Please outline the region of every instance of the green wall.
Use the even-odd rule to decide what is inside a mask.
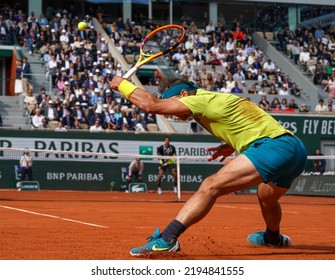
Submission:
[[[44,131],[38,130],[20,131],[0,129],[0,147],[25,148],[56,151],[60,150],[77,152],[112,153],[109,157],[97,155],[89,159],[85,156],[79,154],[75,156],[71,155],[61,155],[54,153],[44,155],[40,154],[33,154],[34,160],[34,178],[39,181],[42,189],[73,189],[96,190],[110,190],[112,181],[115,189],[124,184],[124,169],[129,165],[129,161],[133,159],[132,155],[142,155],[145,164],[144,179],[150,189],[155,189],[157,184],[158,159],[147,159],[144,155],[156,155],[156,150],[158,146],[162,145],[166,134],[155,134],[145,133],[141,134],[129,133],[96,133],[71,131],[65,132]],[[335,140],[335,117],[304,115],[290,116],[278,114],[274,116],[283,126],[291,130],[304,141],[309,155],[313,155],[316,148],[320,147],[320,140]],[[171,144],[176,145],[178,156],[209,156],[204,148],[216,146],[220,143],[210,135],[184,134],[172,134],[171,139]],[[181,165],[181,183],[184,190],[194,190],[199,186],[203,179],[217,170],[221,167],[222,163],[194,162],[186,162]],[[14,168],[18,163],[21,153],[11,154],[0,153],[0,188],[10,188],[15,187],[15,172]],[[168,187],[173,185],[172,175],[168,174],[163,186]],[[117,157],[118,154],[129,154],[128,158]]]

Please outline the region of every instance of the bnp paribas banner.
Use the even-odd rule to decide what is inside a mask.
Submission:
[[[143,178],[149,189],[157,189],[158,160],[146,156],[156,155],[157,148],[164,143],[165,134],[152,135],[148,134],[102,133],[89,133],[85,132],[79,133],[70,132],[66,133],[39,131],[5,132],[0,135],[0,146],[6,148],[25,148],[49,151],[45,153],[35,152],[30,153],[33,159],[33,179],[40,183],[40,189],[60,189],[103,190],[118,189],[124,186],[128,167],[130,162],[136,155],[140,156],[144,164]],[[205,151],[206,147],[218,146],[219,142],[210,136],[182,135],[168,135],[171,139],[171,144],[175,146],[178,156],[185,156],[207,157],[210,155]],[[182,163],[180,167],[180,179],[183,190],[195,190],[207,176],[213,173],[223,166],[220,162],[212,163],[196,161]],[[0,188],[15,188],[19,177],[17,168],[21,152],[0,152]],[[171,187],[175,184],[172,175],[167,171],[163,181],[163,187]],[[68,151],[68,154],[60,154],[55,151]],[[93,155],[79,154],[92,151]],[[124,158],[124,154],[130,155]],[[76,154],[71,152],[81,152]]]

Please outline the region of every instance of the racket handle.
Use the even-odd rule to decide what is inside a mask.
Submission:
[[[134,67],[131,68],[127,73],[123,75],[123,78],[126,79],[130,78],[137,70],[138,68],[134,66]]]

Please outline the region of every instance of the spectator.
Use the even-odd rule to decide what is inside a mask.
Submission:
[[[122,120],[123,116],[123,115],[120,109],[120,106],[118,105],[117,104],[114,108],[114,114],[115,122],[117,127],[115,127],[119,130],[120,130],[122,125],[123,119]]]
[[[177,50],[177,52],[173,54],[171,58],[174,66],[176,67],[184,58],[184,54],[182,53],[182,49],[179,47]]]
[[[83,129],[80,124],[80,122],[76,119],[75,118],[73,129],[75,129],[79,130]]]
[[[27,93],[28,91],[29,86],[30,70],[30,65],[28,61],[27,57],[23,57],[22,64],[22,85],[23,93]]]
[[[308,49],[306,48],[308,47],[303,47],[303,48],[299,55],[299,62],[301,66],[302,66],[304,71],[306,71],[308,69],[307,66],[310,59],[310,53]]]
[[[251,84],[249,89],[248,92],[250,94],[257,94],[256,85],[255,84]]]
[[[82,86],[81,94],[77,97],[77,101],[80,102],[81,107],[83,108],[87,108],[91,105],[89,96],[88,96],[85,86]]]
[[[278,93],[274,84],[272,84],[269,89],[268,92],[268,94],[277,95]]]
[[[309,112],[307,104],[305,104],[305,103],[301,105],[299,109],[299,112]]]
[[[323,30],[321,25],[319,25],[315,31],[314,34],[315,38],[319,41],[321,40],[322,34],[326,33],[323,31],[325,30]]]
[[[296,110],[294,109],[299,109],[299,108],[294,99],[291,99],[288,105],[288,108],[292,109]]]
[[[123,18],[122,17],[118,17],[118,20],[117,18],[116,24],[118,31],[122,31],[125,30],[125,25],[123,21]]]
[[[214,84],[213,78],[211,74],[212,73],[207,73],[207,76],[203,84],[203,85],[206,90],[210,90]]]
[[[114,117],[115,112],[112,108],[109,112],[110,113],[109,117],[110,115],[110,121],[111,122],[107,123],[107,129],[110,130],[116,130],[118,129],[117,122],[115,116]],[[127,132],[128,130],[128,126],[124,121],[122,128],[123,132],[125,127],[124,124],[126,124]]]
[[[326,160],[324,159],[315,159],[313,162],[313,172],[317,172],[321,174],[322,175],[325,171],[326,164]],[[317,156],[323,156],[323,155],[320,150],[321,149],[316,149],[315,154]]]
[[[225,83],[224,77],[222,73],[221,72],[217,72],[217,74],[213,74],[212,72],[212,75],[214,79],[214,84],[218,90],[222,88],[224,83]],[[215,75],[217,76],[214,76]]]
[[[281,88],[282,87],[282,83],[278,81],[277,77],[275,76],[273,76],[272,81],[272,86],[273,84],[276,89],[278,88]]]
[[[234,39],[230,37],[226,43],[225,49],[226,47],[227,52],[234,51],[236,42],[233,40]]]
[[[277,106],[278,104],[281,110],[281,104],[278,98],[276,97],[275,96],[271,103],[271,109],[275,109]]]
[[[137,114],[136,118],[135,131],[138,132],[143,132],[147,131],[145,129],[145,123],[143,119],[142,118],[141,114]]]
[[[253,63],[247,70],[247,78],[250,80],[257,80],[258,70],[259,72],[259,70],[255,68],[255,63]]]
[[[263,86],[261,86],[260,90],[258,92],[259,95],[266,95],[265,87]]]
[[[330,105],[331,107],[331,112],[335,112],[335,104],[333,103],[333,99],[328,99],[328,110]]]
[[[322,83],[324,69],[322,64],[319,60],[315,68],[310,68],[310,70],[313,75],[313,81],[315,85],[321,85],[321,81]]]
[[[78,100],[75,104],[75,107],[72,112],[72,115],[75,121],[79,121],[77,122],[85,124],[87,123],[87,120],[84,112],[81,107],[81,104]]]
[[[293,83],[291,88],[290,90],[290,94],[293,96],[300,97],[301,95],[300,91],[297,87],[296,83]]]
[[[66,117],[66,113],[69,112],[70,112],[68,106],[69,105],[67,101],[66,100],[62,100],[64,101],[62,102],[60,107],[59,108],[59,119],[61,120]]]
[[[335,51],[335,36],[332,36],[330,39],[329,44],[328,42],[327,50],[330,52],[334,53]]]
[[[328,90],[328,98],[332,99],[335,98],[335,83],[334,74],[332,74],[329,76],[329,80],[328,80],[326,85],[323,90],[326,91]]]
[[[35,110],[35,114],[32,118],[32,124],[33,128],[40,128],[42,125],[42,119],[46,118],[41,114],[41,110],[42,109],[38,108]]]
[[[189,81],[190,81],[193,74],[194,70],[193,66],[191,66],[189,61],[187,61],[185,66],[184,66],[182,71],[181,74],[183,77]]]
[[[8,27],[2,15],[0,15],[0,40],[8,40],[9,38],[9,32]]]
[[[91,133],[93,131],[102,131],[103,129],[101,125],[99,120],[95,120],[94,126],[93,124],[90,128]]]
[[[333,109],[332,104],[328,104],[327,107],[327,112],[334,112]]]
[[[266,96],[263,95],[261,98],[261,100],[259,102],[259,107],[266,111],[271,111],[270,105],[269,101],[268,101]]]
[[[235,86],[235,82],[232,75],[228,75],[227,86],[228,89],[233,90],[231,89]]]
[[[38,25],[42,28],[42,30],[48,26],[49,22],[47,17],[45,17],[44,13],[40,13],[40,15],[37,20]]]
[[[36,99],[37,101],[38,106],[40,106],[41,103],[47,99],[48,95],[46,93],[45,88],[41,88],[40,91],[40,92]]]
[[[315,107],[315,112],[319,113],[324,112],[328,111],[327,110],[327,106],[324,104],[324,100],[323,99],[319,99],[319,105],[318,103]]]
[[[50,99],[47,103],[47,106],[44,112],[44,115],[48,122],[55,122],[59,120],[59,117],[57,109],[54,106],[54,102],[51,100]]]
[[[280,83],[284,83],[284,79],[282,75],[282,73],[280,69],[277,69],[276,72],[275,76],[277,81]],[[286,85],[288,89],[289,87],[290,89],[290,86]]]
[[[241,46],[241,42],[244,38],[244,35],[239,26],[237,26],[233,34],[233,38],[236,43],[237,47],[239,48]]]
[[[225,93],[230,93],[231,91],[231,89],[229,89],[226,82],[224,82],[222,88],[221,87],[220,92]]]
[[[37,109],[37,100],[34,94],[32,89],[29,89],[26,96],[24,100],[24,105],[27,110],[30,116],[34,111],[36,107]]]
[[[282,83],[287,89],[292,88],[293,83],[291,82],[290,81],[288,76],[286,76],[285,75],[284,80]]]
[[[123,76],[124,72],[121,67],[121,64],[118,63],[115,70],[115,76]]]
[[[288,103],[286,98],[283,98],[281,104],[281,108],[283,111],[287,111],[288,107]]]
[[[233,79],[236,81],[240,81],[241,82],[245,81],[245,76],[242,69],[241,68],[236,70],[238,71],[233,75]]]
[[[242,93],[243,92],[241,88],[239,88],[239,86],[238,82],[235,82],[235,86],[231,89],[231,93]]]
[[[46,118],[43,118],[42,121],[42,125],[38,128],[41,129],[49,129],[50,128],[48,122]]]
[[[269,59],[263,64],[263,68],[262,68],[264,73],[268,75],[274,75],[275,73],[276,68],[274,63],[273,63],[271,59]]]
[[[213,31],[214,33],[215,31],[215,26],[214,26],[212,21],[210,20],[206,26],[205,27],[205,31],[207,35],[211,35]]]
[[[205,31],[203,31],[200,35],[199,37],[198,46],[200,48],[204,46],[207,46],[209,43],[209,39],[206,35]]]
[[[72,117],[71,112],[70,110],[66,110],[65,116],[62,118],[62,122],[63,126],[67,129],[72,129],[74,126],[74,120],[75,120],[73,116]]]
[[[283,85],[280,90],[279,89],[278,95],[289,95],[289,93],[285,85]]]

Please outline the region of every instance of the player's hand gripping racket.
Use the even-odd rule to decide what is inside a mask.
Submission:
[[[171,52],[177,48],[179,44],[183,42],[185,34],[185,29],[179,25],[171,24],[169,25],[162,26],[154,30],[147,35],[142,42],[140,48],[140,55],[139,59],[135,65],[122,77],[127,80],[130,77],[143,65],[155,59],[156,58]]]

